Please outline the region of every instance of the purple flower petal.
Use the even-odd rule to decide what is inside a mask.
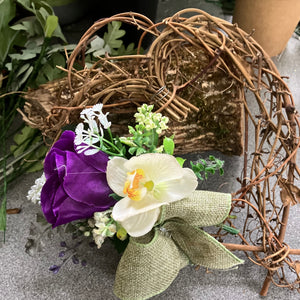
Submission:
[[[44,169],[46,178],[47,179],[41,193],[41,206],[47,221],[55,227],[76,220],[91,217],[95,211],[103,211],[109,208],[115,204],[115,200],[109,196],[112,192],[107,183],[106,176],[106,168],[108,160],[108,156],[101,151],[91,156],[76,153],[74,149],[74,143],[75,133],[71,131],[65,131],[59,140],[55,143],[45,159]]]

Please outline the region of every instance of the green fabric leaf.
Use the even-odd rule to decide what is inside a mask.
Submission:
[[[53,15],[51,15],[47,17],[45,28],[45,37],[46,37],[50,38],[53,34],[58,25],[58,17]]]
[[[86,51],[86,54],[92,53],[94,57],[102,56],[105,55],[106,52],[110,54],[111,53],[111,49],[110,49],[109,45],[105,45],[105,43],[104,39],[103,39],[98,36],[90,43],[90,49]]]
[[[24,84],[26,82],[33,70],[33,66],[30,66],[23,76],[19,79],[19,86],[23,86],[21,85]]]
[[[163,141],[163,145],[164,147],[165,153],[172,155],[173,155],[175,146],[173,139],[168,137],[165,137]]]
[[[65,45],[55,44],[50,46],[50,50],[48,50],[47,55],[48,55],[59,52],[64,52],[65,50],[69,51],[73,51],[77,45],[75,44],[71,44]]]
[[[24,8],[29,11],[34,12],[33,8],[31,6],[31,0],[17,0],[15,1],[24,7],[22,8]]]
[[[67,43],[67,41],[62,31],[60,26],[57,26],[53,34],[51,35],[58,38],[60,38],[63,42]]]
[[[111,53],[116,56],[128,55],[132,55],[137,53],[137,50],[135,49],[135,45],[134,43],[130,43],[127,47],[127,49],[124,44],[120,45],[122,46],[116,50],[115,50]]]
[[[4,63],[11,48],[18,34],[19,33],[15,31],[8,27],[4,27],[0,32],[0,66]]]
[[[27,70],[30,66],[30,64],[28,63],[24,64],[26,65],[21,66],[21,68],[17,71],[16,76],[17,78],[19,76]]]
[[[177,162],[179,163],[182,168],[183,166],[183,165],[186,160],[187,159],[184,159],[180,157],[176,157]]]
[[[6,198],[5,196],[3,200],[2,198],[2,202],[0,208],[0,231],[5,231],[6,229]]]
[[[117,21],[113,21],[113,22],[108,24],[108,32],[105,33],[103,37],[104,40],[107,45],[111,48],[120,48],[123,42],[120,40],[118,40],[126,34],[125,30],[121,30],[120,28],[122,24],[121,22]]]
[[[36,57],[37,53],[35,53],[29,50],[28,52],[27,49],[24,49],[21,54],[15,53],[17,54],[10,54],[11,59],[20,60],[28,60]]]
[[[127,247],[119,263],[116,275],[114,289],[115,295],[121,299],[135,300],[136,299],[146,299],[156,295],[164,291],[173,281],[177,276],[179,272],[184,266],[188,265],[188,260],[179,248],[174,243],[171,239],[161,234],[156,230],[153,239],[151,236],[149,241],[144,241],[140,239],[135,239],[131,238]]]
[[[7,28],[9,23],[14,17],[16,13],[16,6],[14,2],[10,0],[1,0],[0,3],[0,31],[5,28]],[[2,40],[1,42],[3,42]]]
[[[10,26],[10,28],[17,31],[20,30],[27,30],[27,27],[22,23],[18,23],[20,24],[16,24],[12,26]]]
[[[15,143],[19,145],[21,144],[32,137],[35,134],[36,130],[28,126],[24,126],[24,127],[21,131],[21,133],[17,133],[14,137],[13,139]]]

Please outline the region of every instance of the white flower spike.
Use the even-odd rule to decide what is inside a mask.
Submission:
[[[80,113],[80,117],[83,119],[83,123],[79,123],[75,130],[76,136],[74,142],[76,146],[76,150],[80,153],[84,152],[86,156],[87,155],[92,155],[98,152],[100,150],[94,145],[99,142],[101,138],[104,134],[103,128],[107,129],[111,126],[111,122],[109,122],[107,118],[108,112],[104,115],[102,111],[103,104],[97,104],[90,108],[85,109]],[[89,126],[86,130],[84,126],[84,123]],[[98,124],[96,120],[100,121],[98,126]],[[93,149],[89,149],[92,147]]]
[[[182,168],[174,157],[168,154],[152,153],[149,153],[133,157],[129,160],[123,158],[117,157],[112,158],[108,163],[107,170],[107,181],[112,190],[123,198],[113,207],[112,215],[113,219],[120,223],[132,237],[136,237],[141,236],[149,232],[157,221],[160,214],[160,207],[169,203],[180,200],[190,195],[196,188],[198,183],[197,178],[191,169],[186,168]]]

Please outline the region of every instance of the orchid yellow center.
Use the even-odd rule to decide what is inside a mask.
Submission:
[[[145,174],[143,170],[144,169],[135,169],[134,171],[130,172],[127,173],[127,179],[124,185],[124,189],[123,190],[124,194],[127,194],[130,199],[135,201],[139,201],[142,200],[145,195],[146,195],[147,191],[151,191],[153,189],[154,185],[153,181],[146,181]]]

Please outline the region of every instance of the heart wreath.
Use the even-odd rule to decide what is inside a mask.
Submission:
[[[292,95],[271,59],[254,39],[237,26],[196,9],[186,9],[159,23],[155,24],[146,17],[135,13],[123,13],[96,22],[82,37],[69,59],[68,76],[58,81],[47,84],[27,94],[23,116],[30,126],[41,129],[44,135],[53,140],[58,140],[64,127],[69,124],[78,124],[81,110],[102,103],[104,111],[109,111],[112,133],[127,134],[128,124],[134,126],[132,116],[143,103],[154,106],[155,113],[162,113],[170,119],[166,133],[170,136],[175,133],[176,154],[209,150],[216,150],[235,155],[242,155],[244,161],[238,181],[240,185],[238,189],[232,192],[232,210],[246,210],[243,230],[239,234],[242,245],[226,245],[227,249],[253,253],[255,263],[264,267],[268,272],[260,295],[266,295],[271,282],[281,287],[300,288],[299,263],[291,258],[289,254],[300,254],[299,250],[290,248],[284,241],[291,207],[299,202],[300,196],[298,179],[300,174],[296,161],[296,155],[300,145],[299,132],[300,124]],[[130,24],[142,31],[136,54],[113,57],[101,57],[91,68],[75,69],[74,65],[99,29],[114,21]],[[176,247],[182,266],[187,258],[197,265],[198,260],[192,261],[193,253],[186,252],[180,237],[172,231],[186,226],[182,213],[174,216],[174,222],[165,221],[162,227],[166,235],[158,229],[151,233],[151,241],[172,241],[172,248]],[[134,238],[128,247],[146,251],[151,248],[152,242]],[[133,154],[143,154],[138,145],[133,143],[137,131],[132,126],[131,137],[125,141]],[[146,34],[153,35],[153,40],[146,53],[141,55],[141,45]],[[154,207],[149,225],[151,231],[161,212]],[[152,178],[138,193],[144,193],[154,187]],[[133,178],[143,178],[143,173],[136,168],[127,181]],[[297,275],[291,283],[286,275],[290,270]],[[81,130],[82,137],[96,138],[90,132]],[[116,284],[117,293],[124,293],[123,284]],[[94,203],[85,207],[90,214],[90,207],[98,206]],[[118,278],[125,276],[120,266]],[[133,192],[129,184],[126,188],[127,194]],[[235,220],[226,220],[232,228]],[[179,198],[189,200],[190,194]],[[195,228],[189,227],[189,232],[194,232]],[[83,150],[91,151],[81,144]],[[197,235],[203,236],[199,228]],[[58,179],[64,172],[58,172]],[[102,241],[98,234],[98,243]]]

